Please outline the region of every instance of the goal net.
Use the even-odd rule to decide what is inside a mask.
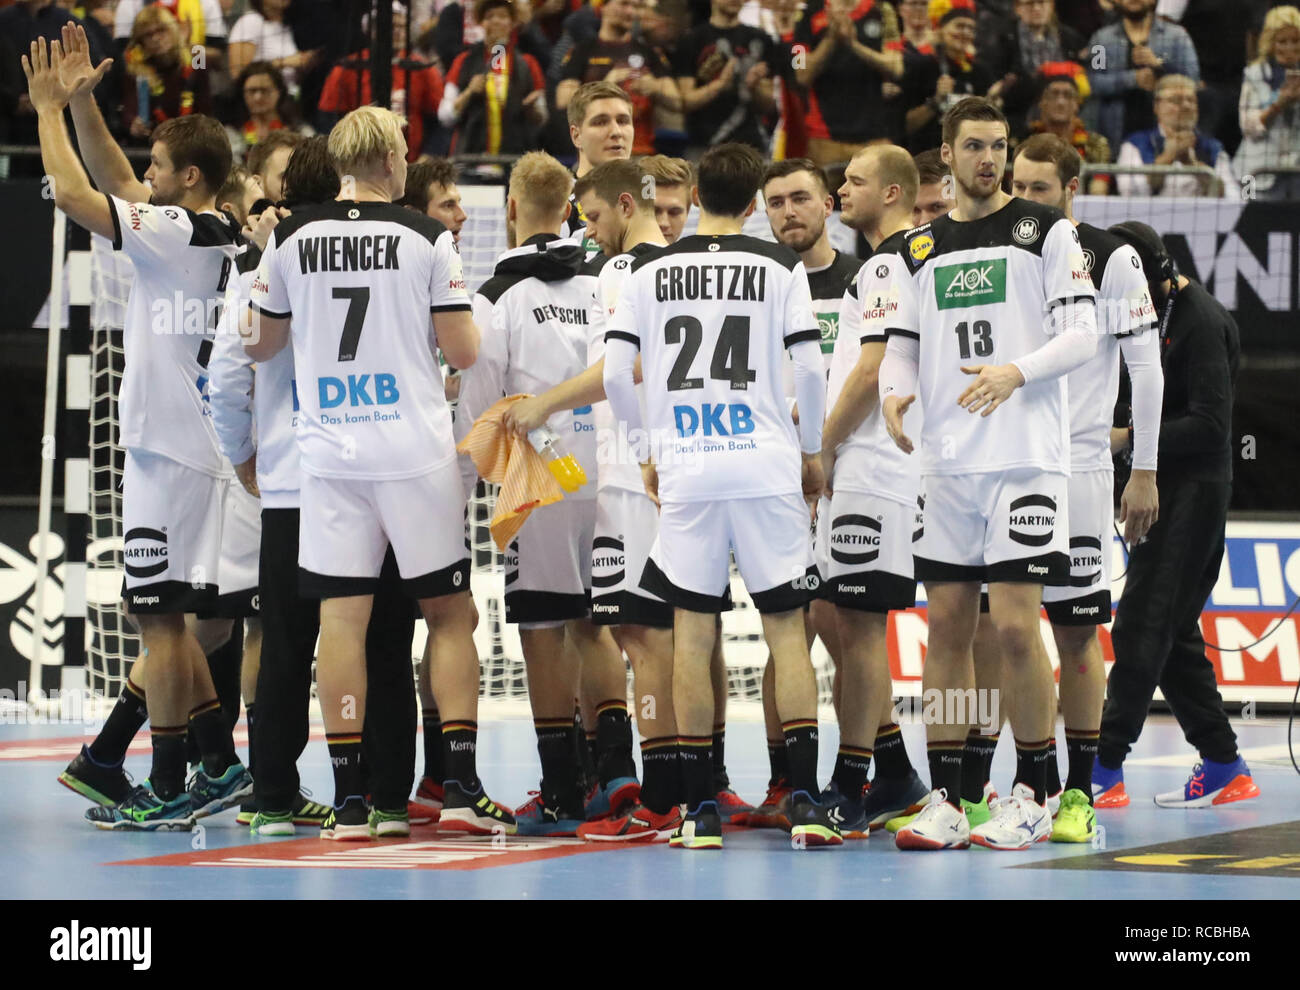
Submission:
[[[95,694],[114,699],[120,692],[139,649],[139,639],[125,615],[120,598],[122,575],[121,475],[124,455],[116,444],[118,433],[117,399],[123,368],[122,330],[125,305],[133,275],[131,262],[101,237],[92,238],[92,272],[94,299],[91,313],[93,390],[90,413],[90,546],[88,550],[88,688]],[[473,565],[471,586],[481,619],[475,637],[481,662],[481,696],[486,700],[527,704],[527,683],[520,641],[516,629],[504,621],[504,565],[488,531],[494,493],[481,482],[470,504],[470,529]],[[732,584],[733,610],[723,615],[723,643],[731,699],[753,701],[760,699],[762,674],[767,654],[758,613],[733,568]],[[504,186],[497,185],[462,185],[463,204],[468,216],[460,241],[467,284],[471,292],[489,278],[499,255],[506,250]],[[821,701],[829,705],[832,673],[829,658],[819,643],[813,648]],[[751,217],[746,233],[772,239],[764,216]],[[412,653],[414,665],[423,653],[426,632],[423,622],[417,624]]]

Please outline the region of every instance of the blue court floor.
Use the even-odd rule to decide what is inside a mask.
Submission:
[[[135,834],[98,832],[81,819],[86,803],[54,780],[85,736],[81,725],[0,725],[0,891],[3,898],[579,898],[960,898],[964,897],[1129,899],[1300,898],[1300,781],[1286,757],[1286,720],[1262,719],[1238,723],[1240,742],[1263,796],[1219,809],[1181,811],[1156,808],[1150,796],[1182,784],[1194,759],[1171,718],[1153,717],[1125,769],[1131,807],[1099,814],[1105,838],[1099,848],[1042,844],[1027,852],[997,853],[981,849],[940,853],[901,853],[886,832],[836,849],[795,850],[783,832],[738,830],[727,833],[722,853],[685,853],[666,846],[599,848],[574,840],[439,840],[432,829],[415,829],[411,839],[350,845],[322,842],[303,829],[297,838],[255,838],[236,823],[234,810],[206,821],[196,833]],[[481,775],[494,799],[521,805],[539,776],[531,723],[521,718],[483,721],[479,749]],[[733,785],[748,801],[760,800],[768,777],[762,723],[744,720],[729,727],[726,752]],[[327,753],[317,727],[302,763],[304,783],[327,801],[330,793]],[[994,784],[1006,791],[1015,766],[1010,738],[1003,740],[994,765]],[[821,780],[828,778],[837,742],[835,727],[823,721]],[[126,764],[138,780],[148,774],[147,736],[141,735]],[[912,760],[924,768],[924,727],[903,727]]]

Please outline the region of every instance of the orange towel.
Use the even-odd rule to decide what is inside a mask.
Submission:
[[[533,509],[560,501],[565,494],[542,458],[527,441],[505,427],[502,418],[506,410],[515,402],[527,396],[519,394],[505,397],[494,404],[475,421],[469,433],[457,446],[458,451],[469,455],[481,477],[500,486],[489,529],[497,546],[503,552],[518,532]]]

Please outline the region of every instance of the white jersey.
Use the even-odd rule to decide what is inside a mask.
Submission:
[[[474,315],[483,335],[476,364],[462,372],[456,423],[456,438],[464,438],[479,415],[504,396],[520,393],[539,394],[587,369],[588,338],[597,278],[586,273],[585,254],[578,241],[540,234],[501,256],[491,277],[474,296]],[[573,455],[591,480],[597,475],[597,444],[592,405],[557,413],[547,421],[559,437],[562,450]],[[596,485],[585,485],[566,499],[595,499]]]
[[[885,342],[891,325],[909,316],[899,310],[903,295],[897,283],[911,277],[898,251],[904,244],[901,233],[883,241],[878,251],[861,267],[856,282],[845,295],[832,372],[836,400],[846,378],[858,360],[863,344]],[[878,399],[871,411],[841,445],[837,453],[832,488],[885,497],[914,506],[920,487],[920,457],[903,453],[889,436]],[[921,435],[925,424],[920,400],[907,409],[907,428],[914,435]]]
[[[973,380],[961,367],[1005,364],[1026,356],[1049,342],[1049,311],[1057,305],[1086,301],[1085,323],[1091,323],[1094,292],[1075,229],[1059,210],[1016,198],[994,213],[975,221],[960,222],[947,215],[906,233],[899,253],[909,277],[899,278],[899,317],[886,330],[920,340],[918,397],[926,411],[919,449],[922,475],[966,474],[1027,468],[1069,474],[1069,426],[1064,377],[1031,382],[1018,389],[991,416],[971,415],[956,402]]]
[[[647,413],[646,424],[659,473],[661,501],[665,504],[800,493],[800,444],[784,398],[782,375],[785,349],[799,342],[821,340],[806,275],[797,254],[781,245],[739,235],[685,237],[665,249],[634,261],[606,336],[633,342],[640,348]]]
[[[135,204],[108,195],[114,226],[113,247],[131,257],[136,273],[127,304],[124,325],[124,371],[119,396],[120,443],[124,448],[162,455],[201,472],[219,477],[227,474],[208,408],[208,365],[238,244],[238,231],[223,214],[197,214],[182,207]]]
[[[819,327],[821,351],[829,385],[835,345],[840,333],[843,318],[842,303],[844,294],[852,284],[861,263],[856,257],[837,250],[830,264],[814,269],[806,269],[814,313]],[[783,369],[785,396],[793,401],[795,393],[793,364],[787,357]],[[828,413],[833,401],[828,390]]]
[[[209,403],[212,421],[222,454],[234,465],[247,461],[256,451],[253,409],[254,363],[245,351],[238,327],[241,311],[247,304],[261,254],[254,245],[248,245],[236,259],[237,275],[229,280],[210,361]]]
[[[1156,322],[1156,314],[1139,257],[1133,247],[1108,232],[1086,224],[1079,224],[1077,229],[1083,251],[1084,265],[1090,274],[1098,293],[1097,318],[1099,337],[1097,353],[1093,358],[1069,374],[1067,380],[1070,426],[1070,459],[1072,472],[1111,470],[1110,434],[1120,378],[1120,338],[1148,327]]]
[[[450,417],[436,355],[431,313],[470,310],[460,258],[451,233],[435,220],[387,202],[335,202],[298,210],[274,230],[252,290],[253,308],[271,317],[292,318],[293,353],[299,408],[298,438],[302,471],[317,477],[386,480],[418,477],[456,459]]]
[[[641,494],[645,492],[637,454],[629,446],[626,428],[621,429],[608,400],[593,405],[593,416],[596,428],[598,468],[598,490],[615,489]],[[634,260],[662,248],[654,244],[643,243],[607,261],[598,275],[588,339],[587,362],[590,368],[603,359],[605,351],[605,333]],[[644,423],[646,412],[643,386],[638,385],[636,389]]]

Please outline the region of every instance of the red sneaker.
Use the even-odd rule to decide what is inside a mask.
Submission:
[[[683,822],[679,808],[674,806],[665,814],[657,814],[639,804],[625,814],[618,817],[588,822],[580,826],[577,831],[578,836],[589,842],[639,842],[648,843],[666,841]]]
[[[789,820],[791,788],[786,780],[783,778],[770,783],[767,793],[761,805],[751,811],[744,819],[744,824],[752,828],[780,828],[788,831],[791,826]]]
[[[411,825],[427,825],[437,823],[445,800],[444,788],[442,784],[424,776],[420,781],[413,799],[408,802],[408,813]]]
[[[753,806],[743,801],[735,791],[729,787],[724,787],[717,792],[716,798],[720,816],[725,824],[743,825],[750,813],[754,811]]]

